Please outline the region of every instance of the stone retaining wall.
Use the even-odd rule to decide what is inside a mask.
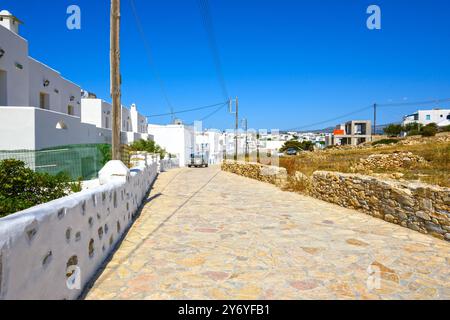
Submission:
[[[450,189],[424,184],[400,182],[356,174],[348,174],[319,171],[314,173],[312,177],[308,177],[298,172],[294,175],[288,177],[285,168],[267,167],[260,164],[228,161],[222,164],[222,170],[258,180],[271,183],[281,187],[289,187],[289,184],[293,184],[303,193],[316,198],[348,208],[355,209],[377,218],[426,234],[445,240],[450,241]]]
[[[450,189],[430,185],[414,183],[406,183],[389,180],[385,180],[363,175],[320,171],[313,174],[311,185],[309,193],[313,197],[345,207],[362,211],[372,216],[427,234],[450,241]]]
[[[285,185],[288,177],[286,169],[278,167],[272,166],[268,166],[256,163],[240,162],[229,160],[222,162],[222,170],[260,181],[270,183],[281,187]]]
[[[106,181],[104,185],[44,204],[9,216],[0,220],[0,299],[47,299],[58,300],[78,298],[85,287],[111,252],[132,223],[133,219],[157,174],[157,162],[129,170],[121,163],[108,167],[109,162],[102,171],[100,180]],[[123,171],[118,175],[115,171],[117,167]]]

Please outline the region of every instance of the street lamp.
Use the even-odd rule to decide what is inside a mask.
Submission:
[[[0,60],[5,54],[5,50],[4,50],[0,48]]]

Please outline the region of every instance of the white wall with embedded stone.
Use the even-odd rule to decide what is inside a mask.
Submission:
[[[127,174],[108,181],[105,185],[85,191],[0,219],[0,299],[53,299],[57,300],[78,298],[86,286],[132,223],[144,198],[157,175],[157,163],[152,161],[149,165],[131,169]]]

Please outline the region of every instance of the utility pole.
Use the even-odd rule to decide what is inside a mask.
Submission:
[[[224,134],[223,149],[223,160],[227,160],[227,134],[225,130]]]
[[[111,0],[110,34],[110,67],[111,95],[113,103],[112,110],[112,160],[121,160],[121,152],[120,148],[121,142],[121,88],[120,61],[120,0]]]
[[[239,101],[237,96],[235,101],[236,105],[235,122],[235,155],[234,160],[237,161],[238,159],[238,140],[239,122]]]
[[[242,122],[243,122],[243,126],[245,131],[245,160],[246,162],[249,155],[248,140],[248,121],[247,119],[243,119]]]
[[[260,134],[258,131],[256,136],[257,142],[257,163],[260,163],[260,152],[259,148],[260,144]]]
[[[376,135],[377,121],[377,105],[375,102],[374,107],[374,120],[373,131],[372,136]]]

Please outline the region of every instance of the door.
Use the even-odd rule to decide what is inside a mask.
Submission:
[[[7,72],[3,70],[0,70],[0,106],[7,106]]]
[[[41,109],[49,109],[49,94],[43,93],[41,91],[40,96],[40,105],[39,105]]]

